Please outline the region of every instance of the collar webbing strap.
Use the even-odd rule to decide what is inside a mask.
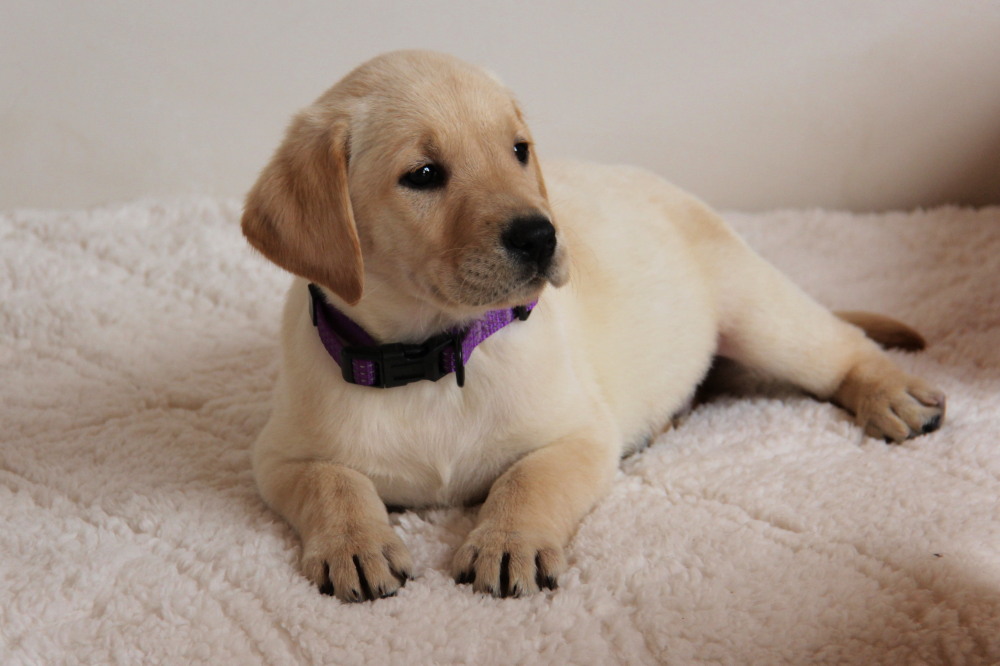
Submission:
[[[379,344],[355,322],[328,303],[318,286],[309,283],[311,317],[324,347],[341,368],[344,379],[350,383],[366,386],[385,388],[400,386],[424,379],[435,381],[448,374],[455,373],[459,387],[464,385],[464,368],[476,346],[514,321],[525,320],[538,302],[512,308],[490,311],[466,328],[449,331],[417,344],[392,343]]]

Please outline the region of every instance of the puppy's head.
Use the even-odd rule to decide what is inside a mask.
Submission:
[[[536,297],[547,282],[559,286],[567,277],[565,251],[547,201],[544,183],[523,116],[509,92],[489,74],[450,57],[426,52],[397,52],[376,58],[355,70],[294,119],[281,146],[247,197],[242,230],[252,245],[285,269],[325,286],[351,305],[362,300],[366,275],[394,290],[460,316],[484,309],[522,304]]]

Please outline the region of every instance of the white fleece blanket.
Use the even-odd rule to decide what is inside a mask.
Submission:
[[[265,421],[277,364],[277,320],[287,278],[246,249],[238,229],[238,203],[201,199],[111,206],[83,212],[16,212],[0,215],[0,658],[3,664],[515,664],[882,664],[1000,664],[1000,209],[946,209],[872,216],[803,211],[728,216],[751,243],[829,307],[877,310],[906,320],[927,335],[931,348],[918,355],[895,354],[901,364],[939,384],[949,395],[948,421],[940,431],[896,447],[862,437],[842,411],[804,397],[787,395],[721,400],[695,410],[684,425],[624,462],[611,494],[587,516],[567,549],[570,567],[556,591],[524,599],[488,599],[452,582],[447,573],[451,553],[472,526],[473,510],[445,509],[395,514],[394,526],[413,552],[417,576],[395,598],[349,606],[320,595],[298,572],[299,545],[291,530],[257,499],[247,449]]]

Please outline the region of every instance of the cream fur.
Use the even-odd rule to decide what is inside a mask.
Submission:
[[[944,394],[899,370],[863,333],[818,305],[746,246],[703,204],[655,176],[636,169],[572,163],[518,165],[506,151],[516,141],[531,140],[515,103],[493,79],[446,56],[406,52],[381,57],[354,72],[301,115],[248,199],[243,228],[256,247],[281,265],[323,285],[330,300],[384,342],[420,340],[490,309],[541,296],[532,317],[490,338],[473,353],[462,390],[450,378],[386,390],[347,385],[322,346],[310,321],[304,279],[294,281],[287,300],[282,331],[283,369],[270,419],[253,448],[254,471],[262,496],[295,527],[303,540],[303,570],[322,589],[350,601],[393,594],[412,569],[406,549],[390,528],[381,503],[420,506],[484,501],[476,527],[456,553],[452,573],[478,590],[500,596],[525,594],[553,584],[565,567],[562,551],[580,519],[607,490],[620,458],[663,429],[687,404],[717,353],[849,408],[870,434],[900,440],[938,426],[944,407]],[[497,249],[500,221],[528,209],[550,213],[558,229],[558,252],[546,287],[515,284],[489,304],[477,303],[498,284],[464,289],[469,262],[491,266],[501,287],[514,269]],[[351,249],[324,257],[293,255],[310,220],[289,211],[323,183],[322,168],[343,169],[342,161],[308,159],[323,122],[346,134],[351,163],[336,181],[348,183],[351,210],[327,223],[341,237],[358,237],[362,255]],[[449,165],[453,176],[442,192],[413,194],[394,185],[399,173],[431,159]],[[322,266],[323,261],[357,265],[336,275]],[[365,271],[360,299],[355,277],[357,270]],[[305,178],[318,186],[301,189],[294,178]],[[446,83],[448,96],[433,94]]]

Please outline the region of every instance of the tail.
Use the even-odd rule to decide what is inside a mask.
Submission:
[[[838,311],[834,313],[842,320],[858,327],[871,339],[883,347],[889,349],[898,349],[908,351],[919,351],[925,349],[926,341],[918,332],[905,324],[886,316],[862,311]]]

